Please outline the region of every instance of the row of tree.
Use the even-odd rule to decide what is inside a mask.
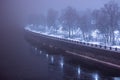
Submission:
[[[87,10],[84,12],[80,12],[80,11],[78,12],[75,8],[69,7],[68,7],[60,12],[62,13],[60,15],[56,10],[52,9],[49,9],[46,16],[42,14],[40,15],[32,15],[29,20],[30,22],[30,24],[38,25],[42,25],[43,27],[47,26],[48,28],[52,28],[51,27],[55,29],[56,31],[59,28],[58,25],[62,25],[63,26],[63,30],[68,31],[69,38],[70,37],[74,37],[73,32],[79,28],[81,29],[83,39],[86,40],[87,40],[90,33],[92,31],[96,29],[98,29],[104,38],[104,42],[107,43],[111,44],[115,44],[115,37],[114,32],[115,30],[119,30],[120,26],[120,8],[116,2],[112,0],[112,1],[109,2],[102,7],[102,8],[91,11],[92,10]]]

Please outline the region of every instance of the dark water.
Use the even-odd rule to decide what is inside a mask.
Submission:
[[[81,66],[81,64],[76,64],[76,62],[71,62],[72,59],[69,57],[59,54],[52,52],[52,53],[42,49],[39,49],[34,45],[29,42],[24,38],[24,34],[23,30],[21,30],[19,31],[16,27],[12,28],[11,26],[2,33],[5,33],[1,35],[1,39],[2,39],[0,42],[1,42],[0,63],[0,80],[120,80],[119,76],[118,78],[117,76],[119,75],[114,76],[101,74],[100,71],[94,71]],[[14,24],[13,26],[15,26]]]
[[[31,53],[32,51],[32,55],[34,55],[38,56],[42,59],[43,57],[45,60],[44,64],[45,63],[47,63],[47,68],[48,66],[47,71],[48,69],[47,75],[48,73],[48,78],[51,80],[120,80],[120,78],[119,77],[115,77],[119,75],[113,76],[112,76],[108,74],[107,75],[103,73],[100,72],[102,71],[92,70],[88,69],[84,67],[79,63],[76,61],[75,63],[74,60],[69,56],[63,55],[62,53],[60,54],[61,53],[56,53],[49,51],[49,52],[45,49],[41,48],[43,49],[40,49],[39,45],[36,45],[30,42],[29,41],[30,49]]]

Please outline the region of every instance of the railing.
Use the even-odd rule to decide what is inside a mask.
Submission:
[[[101,49],[113,51],[118,52],[120,52],[120,49],[118,48],[114,48],[106,46],[105,46],[94,44],[87,43],[78,41],[71,40],[63,38],[56,37],[52,36],[45,35],[43,34],[39,34],[43,37],[45,37],[51,39],[62,41],[71,43],[79,45],[88,46]]]

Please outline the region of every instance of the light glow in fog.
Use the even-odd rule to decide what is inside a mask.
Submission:
[[[64,60],[62,56],[60,62],[61,69],[62,67],[63,69],[64,64]]]
[[[51,63],[54,63],[54,58],[55,57],[51,56]]]
[[[94,80],[99,80],[99,76],[96,72],[96,74],[93,74],[93,76]]]

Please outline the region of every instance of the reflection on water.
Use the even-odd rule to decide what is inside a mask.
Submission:
[[[46,58],[48,58],[48,56],[50,55],[46,54]],[[40,53],[42,53],[41,51]]]
[[[114,77],[114,80],[120,80],[120,77]]]
[[[96,72],[86,69],[82,68],[79,64],[75,65],[73,63],[73,65],[68,61],[70,60],[69,57],[64,56],[56,53],[52,54],[46,51],[41,50],[35,47],[31,47],[32,51],[33,51],[34,55],[38,56],[38,54],[40,58],[44,57],[47,61],[46,63],[48,64],[48,71],[49,79],[52,80],[50,79],[55,80],[120,80],[120,78],[118,77],[116,77],[106,76],[96,71]]]
[[[60,64],[60,65],[63,70],[64,63],[64,59],[65,58],[61,57]]]
[[[92,80],[99,80],[99,76],[96,72],[96,74],[93,74],[93,78],[95,79]]]
[[[50,60],[53,65],[54,61],[54,56],[51,56],[50,59]]]

